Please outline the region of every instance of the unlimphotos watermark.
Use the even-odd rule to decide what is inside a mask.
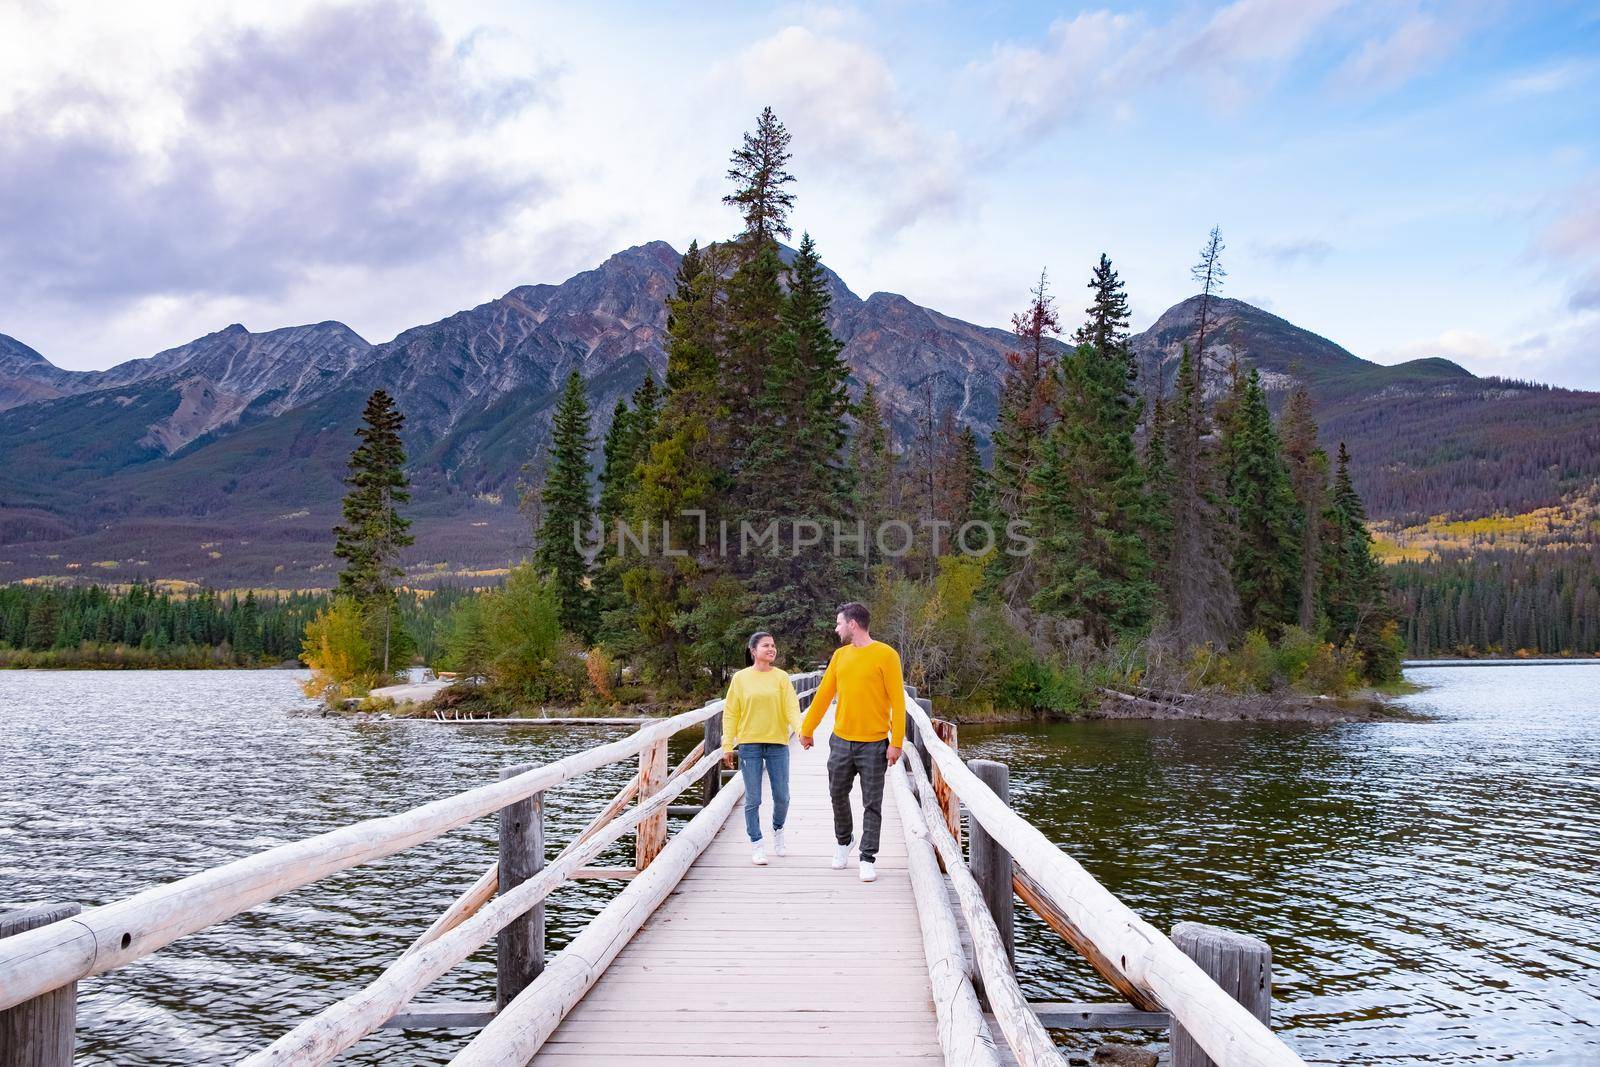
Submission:
[[[977,557],[997,551],[1013,556],[1030,556],[1038,543],[1027,520],[1013,519],[1002,525],[983,520],[971,520],[960,523],[930,518],[887,520],[870,525],[864,520],[851,521],[802,517],[773,518],[762,522],[723,519],[712,525],[703,509],[680,511],[678,521],[633,522],[619,519],[607,530],[596,518],[585,531],[580,523],[573,523],[574,546],[591,562],[606,544],[613,545],[619,558],[659,556],[790,557],[819,552],[867,557],[902,558],[921,551],[934,556],[955,553]]]

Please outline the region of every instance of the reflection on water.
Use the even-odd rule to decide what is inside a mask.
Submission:
[[[1264,937],[1275,953],[1275,1023],[1312,1062],[1600,1064],[1600,814],[1600,666],[1433,668],[1417,676],[1432,688],[1405,701],[1435,721],[1336,726],[1138,722],[1087,723],[1028,729],[963,729],[962,754],[1002,760],[1011,765],[1014,804],[1133,908],[1163,930],[1182,920],[1206,921]],[[1099,980],[1030,915],[1019,933],[1019,970],[1030,995],[1043,999],[1110,999]]]
[[[1264,936],[1276,952],[1276,1023],[1311,1062],[1600,1064],[1600,891],[1593,873],[1600,864],[1600,666],[1431,669],[1417,676],[1433,688],[1406,701],[1436,721],[1336,726],[1109,722],[1030,729],[963,729],[962,751],[1010,763],[1015,804],[1134,908],[1161,928],[1192,918]],[[98,904],[263,848],[491,781],[506,763],[550,760],[625,732],[619,728],[458,729],[427,723],[355,723],[285,715],[300,703],[292,674],[276,672],[0,672],[0,906],[49,899]],[[130,1064],[229,1062],[371,978],[492,860],[493,821],[485,819],[412,851],[323,880],[81,988],[80,1062]],[[1114,999],[1050,932],[1019,911],[1019,968],[1029,995],[1043,999]],[[365,1041],[346,1062],[444,1062],[467,1040],[467,1032],[381,1033]],[[560,791],[549,806],[551,840],[565,841],[632,772],[619,764]],[[552,944],[562,945],[618,886],[586,881],[562,890],[549,909]],[[487,999],[493,992],[489,950],[430,988],[426,999]],[[599,863],[628,863],[626,843]]]

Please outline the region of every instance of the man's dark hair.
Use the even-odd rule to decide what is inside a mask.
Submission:
[[[838,607],[838,613],[844,616],[846,620],[853,622],[863,630],[870,630],[870,613],[866,606],[858,602],[848,602]]]

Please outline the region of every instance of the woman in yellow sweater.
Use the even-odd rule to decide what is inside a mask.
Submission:
[[[732,768],[735,751],[745,786],[744,809],[747,831],[753,849],[752,862],[760,866],[767,863],[760,818],[763,767],[771,784],[773,800],[772,822],[775,854],[782,857],[787,853],[784,828],[789,802],[789,739],[801,724],[798,697],[786,672],[774,666],[777,650],[772,635],[758,631],[747,642],[752,664],[734,674],[725,701],[722,738],[726,765]]]

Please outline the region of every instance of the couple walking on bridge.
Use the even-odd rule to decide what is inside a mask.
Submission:
[[[760,817],[763,768],[771,787],[774,855],[786,856],[785,822],[789,805],[790,737],[797,734],[802,749],[812,749],[815,732],[830,705],[838,701],[826,762],[836,845],[831,866],[843,870],[855,843],[851,793],[856,778],[860,780],[863,814],[858,873],[863,882],[875,881],[886,771],[900,759],[905,727],[905,693],[899,656],[892,647],[871,637],[869,609],[853,601],[838,608],[835,630],[842,644],[833,654],[802,722],[796,693],[786,672],[774,666],[777,650],[773,636],[762,631],[751,635],[748,646],[753,663],[732,677],[725,703],[722,735],[726,766],[733,767],[735,752],[745,785],[744,813],[755,865],[768,864]]]

